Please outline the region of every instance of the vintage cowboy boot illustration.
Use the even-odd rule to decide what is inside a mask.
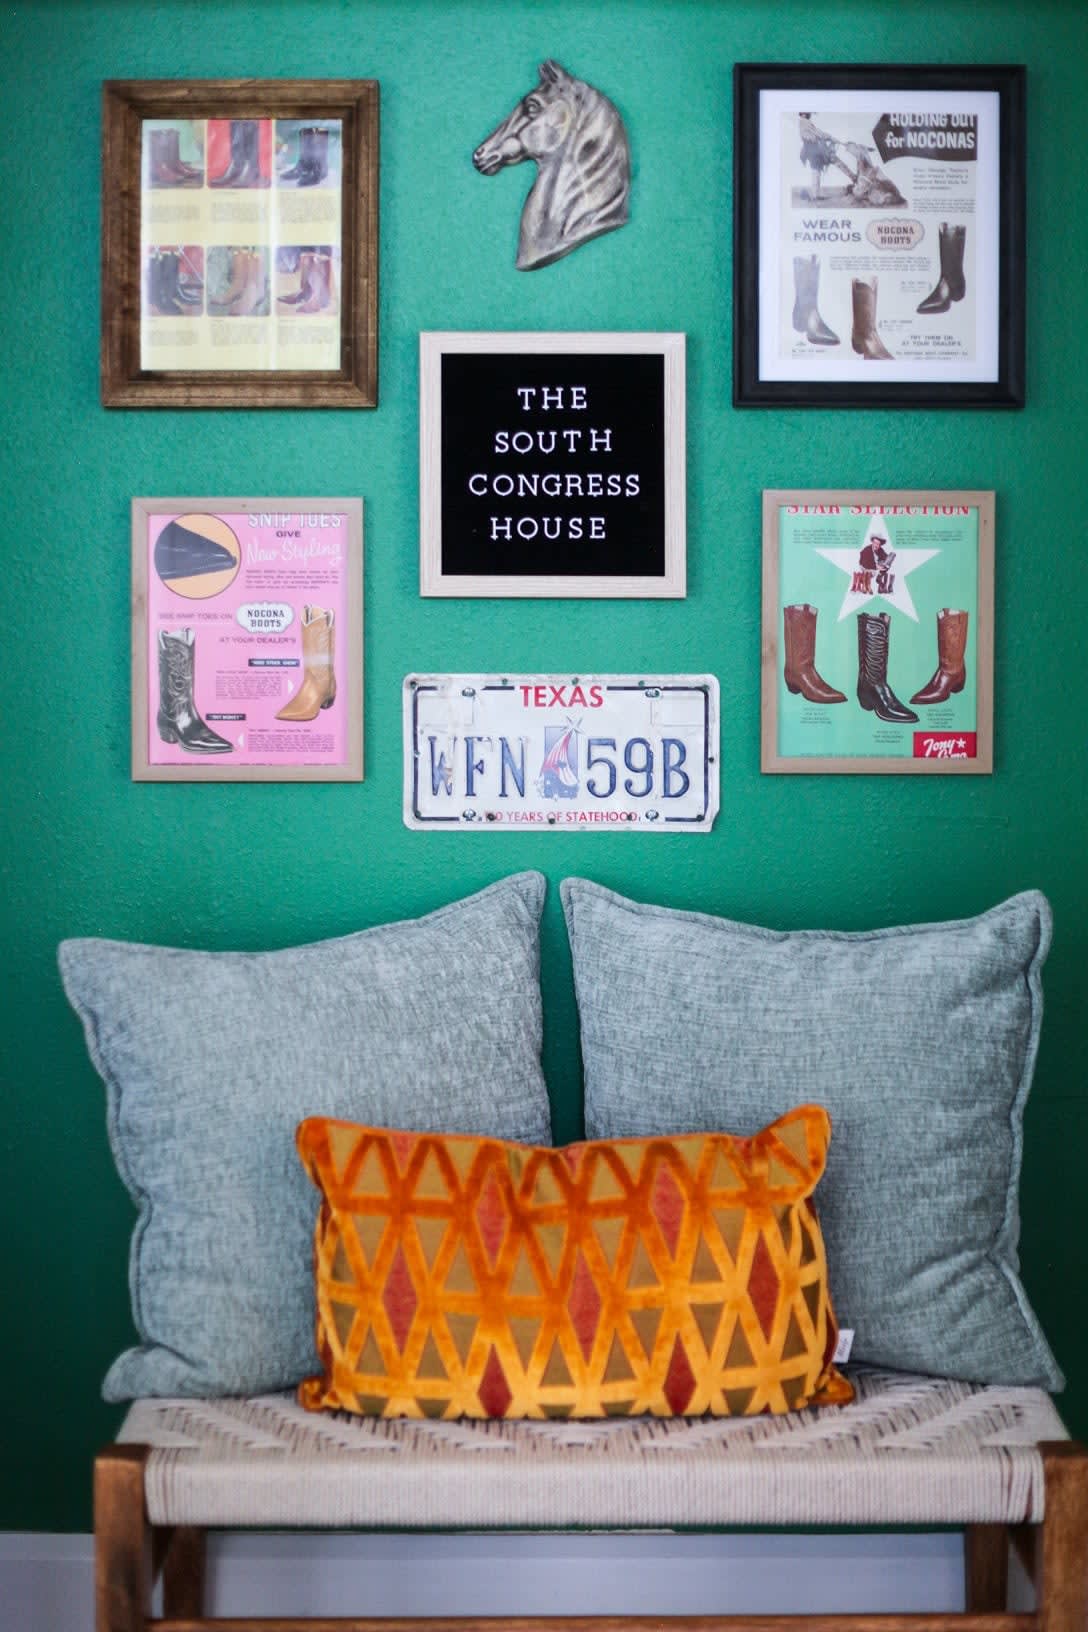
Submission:
[[[180,156],[180,137],[177,129],[172,127],[161,132],[163,139],[163,157],[166,164],[175,171],[184,183],[200,185],[204,179],[202,167],[192,165]]]
[[[328,176],[328,146],[329,134],[327,129],[315,127],[306,132],[308,140],[303,147],[296,180],[299,187],[316,186]]]
[[[156,723],[160,739],[165,743],[175,743],[187,751],[198,754],[217,754],[233,751],[233,745],[208,727],[197,711],[194,700],[195,638],[191,627],[174,631],[159,630],[157,638],[160,697]]]
[[[248,275],[248,252],[244,250],[234,250],[231,256],[231,276],[228,286],[219,297],[213,300],[209,299],[209,308],[225,309],[229,307],[242,296],[247,287]]]
[[[303,611],[301,630],[304,677],[297,693],[275,716],[279,720],[291,722],[312,721],[320,710],[329,708],[336,697],[335,662],[333,628],[334,612],[306,604]]]
[[[943,313],[949,310],[951,303],[963,300],[966,288],[963,266],[966,237],[966,226],[949,227],[946,223],[941,223],[939,230],[940,277],[935,287],[916,309],[919,314]]]
[[[863,279],[852,279],[853,320],[852,349],[866,359],[890,359],[892,355],[886,348],[877,330],[876,319],[878,280],[874,274],[871,284]]]
[[[176,259],[171,263],[171,257],[165,252],[154,252],[149,273],[149,291],[151,304],[156,312],[161,315],[180,315],[182,310],[177,298],[177,270]]]
[[[246,138],[249,157],[249,168],[246,174],[246,180],[239,184],[257,188],[265,188],[271,186],[271,177],[264,172],[261,165],[260,142],[261,122],[257,120],[250,120],[245,122],[249,127]]]
[[[249,251],[246,256],[246,284],[240,297],[234,304],[235,315],[244,316],[256,315],[260,316],[267,315],[269,294],[267,279],[264,273],[262,254],[258,251]]]
[[[186,164],[180,157],[177,130],[163,130],[150,131],[149,168],[150,181],[153,186],[174,187],[199,185],[202,179],[201,172]]]
[[[176,520],[171,520],[158,536],[154,549],[154,563],[157,574],[164,582],[232,569],[237,565],[236,557],[220,543],[186,527]]]
[[[245,182],[239,179],[249,163],[247,140],[244,127],[253,122],[242,120],[230,120],[230,158],[227,168],[220,176],[213,178],[209,177],[209,185],[214,188],[245,186]]]
[[[299,306],[310,299],[313,293],[312,279],[315,256],[312,251],[303,251],[299,257],[297,270],[300,278],[300,286],[298,290],[288,295],[277,297],[277,302],[293,306]]]
[[[911,698],[911,703],[926,705],[944,703],[950,696],[963,690],[966,683],[965,654],[969,615],[967,611],[944,608],[937,612],[938,667],[929,682]]]
[[[795,302],[792,315],[792,326],[796,332],[804,334],[811,343],[822,345],[834,345],[839,343],[839,338],[826,324],[818,311],[819,257],[814,254],[809,257],[795,257],[793,262],[795,289]]]
[[[278,173],[278,180],[282,182],[297,181],[302,173],[304,156],[307,152],[307,138],[312,136],[315,127],[303,127],[297,132],[298,140],[297,158],[295,164],[289,168]]]
[[[186,305],[203,306],[203,282],[191,260],[182,250],[174,253],[177,276],[175,296]]]
[[[859,669],[857,691],[858,702],[863,709],[875,712],[879,719],[895,723],[917,722],[918,716],[900,702],[889,685],[887,673],[889,642],[890,614],[886,613],[872,614],[858,613]]]
[[[310,277],[311,294],[308,300],[297,308],[302,313],[312,314],[323,309],[329,305],[330,296],[329,287],[329,274],[331,266],[331,257],[318,254],[314,256]]]
[[[800,694],[809,702],[825,704],[846,702],[846,695],[827,684],[815,669],[815,649],[817,608],[806,604],[795,604],[784,607],[785,667],[785,684],[792,694]]]

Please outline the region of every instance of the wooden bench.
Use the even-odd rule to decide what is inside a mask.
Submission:
[[[552,1422],[386,1420],[305,1413],[288,1394],[246,1399],[139,1401],[130,1410],[116,1442],[100,1454],[95,1465],[96,1632],[466,1632],[470,1626],[526,1632],[784,1632],[793,1626],[835,1632],[1088,1632],[1088,1448],[1070,1441],[1048,1395],[1033,1389],[979,1387],[952,1381],[861,1370],[852,1406],[780,1417]],[[213,1618],[204,1616],[204,1548],[207,1529],[464,1529],[886,1527],[914,1525],[964,1528],[967,1610],[962,1614],[476,1618]],[[1026,1615],[1005,1612],[1010,1539],[1036,1582],[1037,1608]],[[164,1616],[151,1616],[152,1583],[162,1573]]]

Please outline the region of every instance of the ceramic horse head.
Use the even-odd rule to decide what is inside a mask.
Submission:
[[[571,75],[550,59],[541,65],[539,84],[519,101],[511,113],[473,153],[473,163],[482,174],[492,175],[504,167],[532,159],[539,171],[522,210],[517,269],[528,270],[547,266],[588,241],[627,223],[630,179],[630,158],[626,131],[615,105],[593,87]]]

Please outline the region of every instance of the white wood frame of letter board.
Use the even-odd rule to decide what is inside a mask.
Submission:
[[[515,598],[684,598],[686,594],[686,335],[668,332],[434,332],[420,334],[420,592],[422,596]],[[614,355],[660,353],[664,360],[664,572],[653,576],[461,575],[442,572],[441,364],[443,356],[450,353],[561,354],[574,352]]]

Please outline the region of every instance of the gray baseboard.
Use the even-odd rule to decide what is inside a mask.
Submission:
[[[779,1535],[562,1534],[374,1536],[254,1533],[211,1538],[209,1611],[218,1614],[426,1615],[743,1613],[949,1610],[963,1607],[962,1544],[957,1534]],[[90,1536],[0,1532],[0,1632],[92,1632],[92,1544]],[[1030,1593],[1014,1562],[1013,1607],[1030,1605]]]

